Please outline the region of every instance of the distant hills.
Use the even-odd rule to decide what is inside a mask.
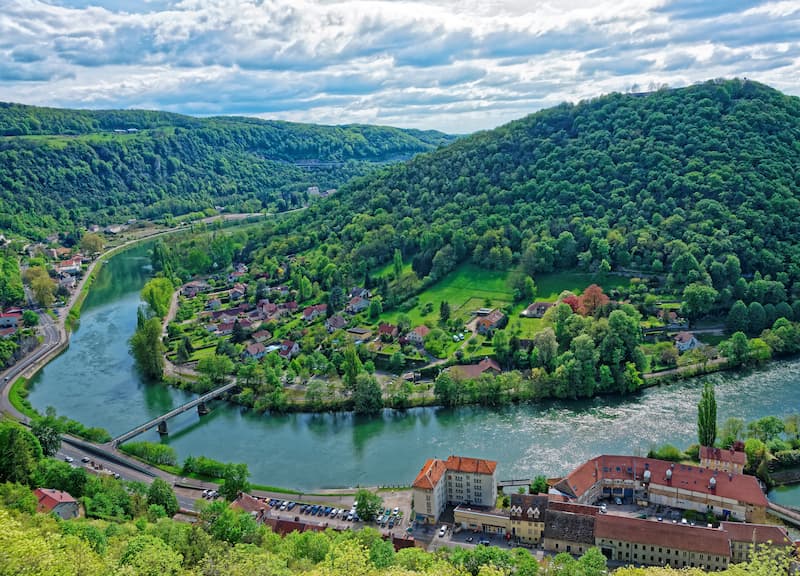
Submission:
[[[167,214],[177,215],[221,205],[233,210],[253,211],[267,208],[280,211],[302,205],[308,187],[338,188],[351,177],[365,174],[382,164],[404,160],[452,141],[453,137],[434,131],[407,130],[367,125],[324,126],[233,117],[194,118],[171,113],[135,110],[88,111],[59,109],[0,103],[0,230],[36,237],[55,230],[67,230],[76,224],[119,222],[131,217],[157,217]]]
[[[278,234],[298,235],[295,241],[282,243],[294,248],[311,234],[319,244],[342,244],[339,259],[366,271],[390,260],[398,247],[420,278],[438,279],[466,259],[488,268],[507,269],[518,264],[529,274],[565,269],[601,270],[626,268],[660,275],[677,288],[699,281],[719,290],[718,305],[724,311],[743,289],[737,278],[764,275],[781,282],[793,298],[798,296],[800,264],[800,100],[758,83],[745,80],[728,80],[638,95],[612,94],[574,105],[562,104],[492,130],[465,137],[444,148],[351,182],[337,195],[277,229]],[[278,240],[265,253],[281,249]]]

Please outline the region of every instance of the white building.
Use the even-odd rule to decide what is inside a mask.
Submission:
[[[455,456],[451,456],[446,460],[428,459],[412,485],[414,506],[418,520],[428,523],[436,523],[447,505],[455,505],[464,504],[476,506],[493,507],[497,499],[496,462],[487,460]]]

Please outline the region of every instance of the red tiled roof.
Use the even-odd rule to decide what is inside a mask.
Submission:
[[[602,479],[635,479],[642,479],[646,464],[651,474],[651,485],[676,487],[701,493],[711,494],[758,506],[766,507],[767,500],[755,477],[741,474],[716,473],[717,483],[713,490],[709,488],[709,481],[716,471],[694,465],[686,465],[648,458],[631,456],[603,455],[591,459],[574,470],[557,485],[558,489],[575,497],[579,497],[598,481]],[[666,469],[672,469],[672,479],[666,481]]]
[[[675,340],[676,342],[685,343],[689,342],[694,338],[695,338],[693,334],[690,332],[681,332],[677,334],[676,333]]]
[[[64,503],[73,503],[77,501],[67,492],[46,488],[39,488],[34,491],[34,494],[38,501],[37,511],[51,511],[58,505]]]
[[[490,474],[494,473],[497,465],[497,461],[455,456],[450,456],[445,463],[448,470],[470,473]]]
[[[791,545],[792,541],[789,539],[788,534],[782,526],[731,522],[721,522],[720,527],[726,531],[730,540],[738,542],[746,542],[756,544],[766,544],[771,541],[774,545]]]
[[[257,512],[263,512],[266,507],[264,502],[246,493],[240,493],[238,497],[228,506],[232,509],[241,510],[248,513]]]
[[[700,448],[700,457],[701,461],[705,459],[734,463],[743,466],[746,464],[746,454],[743,452],[738,452],[732,449],[723,449],[704,446]]]
[[[426,326],[422,325],[415,328],[414,328],[413,332],[422,338],[426,336],[430,333],[430,329]]]
[[[613,539],[622,541],[689,551],[707,553],[718,556],[730,557],[730,546],[728,536],[725,530],[665,522],[661,522],[606,514],[597,516],[595,522],[595,537],[601,539]]]
[[[412,485],[415,488],[427,489],[432,490],[440,480],[447,470],[447,467],[443,461],[436,459],[428,459],[415,480]]]
[[[494,360],[489,358],[485,358],[477,364],[469,365],[457,365],[452,368],[457,374],[465,378],[473,379],[478,377],[488,370],[493,370],[497,372],[502,372],[500,365]]]

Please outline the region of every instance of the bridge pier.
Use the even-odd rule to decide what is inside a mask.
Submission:
[[[197,409],[198,415],[202,416],[208,414],[210,411],[205,402],[200,402],[197,407]]]
[[[168,435],[167,421],[165,420],[164,420],[158,423],[158,433],[161,435]]]

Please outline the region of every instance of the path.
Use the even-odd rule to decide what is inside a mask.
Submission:
[[[682,373],[690,371],[704,365],[702,364],[692,364],[667,370],[659,371],[660,372],[647,373],[642,376],[646,379],[659,378],[667,376],[678,375]],[[723,364],[727,362],[727,358],[720,357],[710,360],[704,364],[705,366],[715,366]]]

